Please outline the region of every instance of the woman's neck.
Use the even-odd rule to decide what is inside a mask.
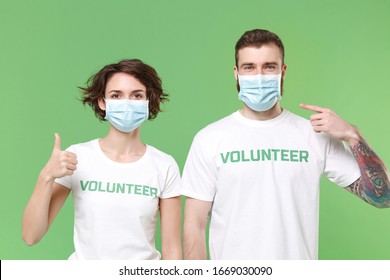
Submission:
[[[127,133],[121,132],[110,126],[110,129],[107,135],[103,138],[99,139],[99,144],[104,154],[112,160],[118,162],[127,163],[136,161],[144,155],[146,151],[146,145],[142,143],[140,136],[140,129],[138,128],[131,132]]]

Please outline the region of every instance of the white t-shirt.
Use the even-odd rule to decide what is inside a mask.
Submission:
[[[284,109],[281,114],[272,120],[258,121],[248,119],[236,112],[208,126],[199,132],[194,139],[183,172],[183,185],[182,194],[200,200],[213,202],[209,233],[209,246],[211,259],[318,259],[319,186],[321,174],[326,175],[331,181],[343,187],[348,186],[360,177],[359,168],[353,156],[341,141],[336,140],[324,133],[316,133],[308,121]]]
[[[160,259],[160,253],[156,250],[154,242],[156,223],[159,207],[159,199],[174,197],[179,195],[180,181],[180,175],[178,167],[174,159],[170,156],[148,145],[145,153],[137,162],[127,163],[120,163],[110,160],[101,150],[98,139],[88,142],[71,146],[66,150],[76,154],[78,161],[77,169],[73,175],[57,179],[56,182],[72,190],[72,195],[74,202],[74,241],[75,251],[69,259],[115,259],[156,260]]]

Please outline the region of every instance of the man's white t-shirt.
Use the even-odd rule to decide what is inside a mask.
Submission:
[[[180,181],[180,175],[178,167],[174,159],[170,156],[148,145],[145,153],[137,162],[127,163],[120,163],[110,160],[101,150],[98,139],[88,142],[71,146],[66,150],[76,154],[78,161],[77,169],[73,175],[57,179],[56,182],[71,189],[74,202],[74,241],[75,251],[69,259],[112,259],[159,260],[161,255],[156,249],[154,244],[157,218],[159,207],[159,199],[174,197],[179,195]]]
[[[248,119],[236,112],[208,126],[199,132],[194,139],[183,172],[183,195],[197,199],[212,202],[212,207],[209,234],[210,259],[318,259],[319,186],[321,175],[325,175],[333,182],[343,187],[348,186],[360,177],[359,168],[351,152],[339,141],[324,133],[316,133],[308,121],[284,109],[281,114],[272,120],[258,121]]]

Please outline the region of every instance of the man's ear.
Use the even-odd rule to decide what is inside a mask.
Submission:
[[[238,69],[235,65],[234,67],[234,73],[236,81],[236,87],[238,92],[240,92],[240,88],[238,78]]]
[[[286,74],[287,66],[285,63],[282,67],[282,79],[284,79]]]

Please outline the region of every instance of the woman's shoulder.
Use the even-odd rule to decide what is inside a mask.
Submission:
[[[147,147],[149,155],[152,159],[153,160],[155,160],[168,163],[175,163],[176,165],[176,162],[172,155],[168,154],[169,153],[164,152],[157,148],[153,146],[149,145],[147,145]]]

